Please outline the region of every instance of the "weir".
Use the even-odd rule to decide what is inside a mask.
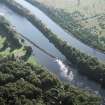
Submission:
[[[18,34],[33,45],[44,53],[51,57],[52,58],[54,58],[56,63],[58,64],[62,73],[62,75],[69,79],[71,81],[72,81],[74,77],[73,72],[68,70],[68,68],[63,62],[63,61],[53,55],[45,50],[39,46],[34,42],[29,39],[20,33]],[[70,72],[69,74],[67,73]],[[15,32],[16,32],[16,31],[15,30]]]
[[[51,57],[52,58],[58,59],[56,58],[58,57],[56,57],[42,48],[36,44],[34,44],[36,43],[32,41],[23,35],[19,33],[19,35],[25,39],[33,45],[44,53]]]
[[[34,42],[29,39],[23,35],[19,33],[19,35],[29,42],[33,45],[44,53],[51,57],[52,59],[53,57],[55,59],[55,63],[56,61],[59,66],[63,76],[64,76],[70,80],[71,81],[72,81],[74,77],[73,72],[68,70],[68,67],[64,64],[62,60],[59,59],[50,53],[45,50],[39,46]],[[70,72],[69,74],[67,73]]]

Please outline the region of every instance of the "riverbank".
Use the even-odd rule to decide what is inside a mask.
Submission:
[[[22,58],[24,58],[22,54],[20,57],[20,59],[18,59],[18,54],[20,55],[21,53],[17,50],[20,49],[22,47],[24,47],[25,40],[19,38],[18,33],[11,28],[10,23],[7,22],[4,17],[0,17],[0,34],[2,31],[3,37],[5,36],[4,33],[9,37],[4,39],[8,39],[2,42],[3,43],[6,41],[10,45],[14,45],[13,50],[11,46],[12,51],[8,53],[10,54],[7,56],[8,55],[2,56],[0,58],[0,92],[1,96],[0,99],[0,103],[1,105],[6,104],[4,105],[12,104],[21,105],[26,104],[35,105],[39,104],[44,105],[48,104],[59,105],[71,105],[75,104],[79,105],[83,104],[84,105],[100,105],[101,100],[100,99],[100,98],[95,96],[95,95],[89,93],[81,90],[75,87],[64,84],[60,81],[52,74],[50,73],[36,62],[36,61],[31,58],[33,56],[28,57],[28,58],[23,60]],[[26,49],[25,53],[23,54],[27,55],[26,51],[31,51]],[[12,53],[13,51],[16,55],[14,55]],[[6,48],[8,48],[7,45]],[[1,51],[4,52],[4,50]],[[17,36],[18,38],[15,37]],[[1,33],[0,35],[1,37]]]
[[[86,23],[84,22],[86,21],[81,19],[79,20],[84,21],[80,24],[80,23],[78,19],[76,21],[75,17],[72,17],[76,15],[78,18],[79,16],[82,18],[84,17],[81,17],[83,15],[77,11],[73,13],[64,12],[66,11],[62,9],[54,8],[52,5],[51,8],[49,4],[49,6],[44,4],[47,4],[45,3],[41,3],[40,1],[34,0],[25,0],[27,1],[33,5],[37,7],[43,11],[45,13],[58,24],[69,33],[73,35],[84,43],[103,52],[105,52],[105,42],[104,38],[105,39],[104,35],[101,35],[102,32],[99,33],[101,34],[99,35],[96,34],[100,32],[96,32],[98,30],[94,29],[96,28],[94,27],[87,29],[89,28],[84,28],[82,27],[86,27],[81,25],[82,24]],[[99,24],[102,25],[101,20]],[[97,33],[92,33],[93,31],[95,32]]]
[[[25,45],[24,40],[25,39],[20,38],[18,34],[20,33],[15,32],[13,29],[13,28],[9,22],[2,16],[0,16],[0,32],[1,40],[4,38],[5,39],[0,48],[0,57],[4,57],[11,56],[13,58],[21,59],[27,61],[31,55],[32,51],[30,46]]]
[[[30,11],[29,11],[18,4],[15,5],[15,2],[13,5],[10,1],[9,3],[11,3],[11,5],[10,9],[11,7],[16,9],[13,9],[19,12],[18,13],[22,12],[20,13],[25,16],[31,23],[32,21],[32,24],[36,26],[51,42],[64,54],[70,62],[72,62],[75,66],[79,68],[79,72],[87,76],[88,76],[88,78],[92,79],[98,82],[104,87],[104,83],[105,77],[104,75],[105,71],[104,69],[105,65],[100,63],[97,59],[91,57],[84,54],[68,45],[67,43],[61,40],[48,29],[40,22],[42,21],[37,20],[34,15],[30,14]]]

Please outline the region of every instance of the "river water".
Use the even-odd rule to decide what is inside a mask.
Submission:
[[[24,0],[15,0],[15,1],[23,6],[29,10],[31,10],[29,11],[33,14],[45,24],[47,28],[48,28],[60,38],[67,42],[68,44],[75,48],[80,50],[82,52],[90,56],[96,57],[97,59],[101,61],[105,61],[105,54],[95,49],[88,46],[80,41],[74,37],[73,36],[72,34],[66,32],[57,24],[52,20],[44,13],[39,9],[31,4]]]
[[[68,65],[66,58],[54,47],[52,43],[51,44],[45,36],[35,27],[25,18],[15,13],[7,7],[5,5],[1,4],[0,5],[0,15],[4,15],[13,26],[16,26],[16,30],[20,33],[24,35],[24,36],[28,38],[44,49],[48,52],[61,59],[61,60],[57,59],[54,59],[45,54],[38,49],[33,46],[32,45],[33,50],[33,54],[39,63],[45,67],[51,72],[55,74],[58,78],[68,83],[73,84],[83,89],[94,92],[95,93],[98,95],[101,95],[104,99],[105,95],[105,91],[96,83],[87,79],[87,78],[79,74],[76,69],[75,69]],[[64,63],[61,61],[62,60],[64,61]]]

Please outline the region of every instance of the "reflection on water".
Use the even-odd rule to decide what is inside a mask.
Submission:
[[[70,81],[72,81],[74,78],[73,72],[71,71],[69,71],[68,67],[59,59],[54,60],[57,62],[60,67],[61,73],[61,75],[68,79]]]
[[[6,15],[2,12],[0,12],[1,17],[2,16],[4,16]]]

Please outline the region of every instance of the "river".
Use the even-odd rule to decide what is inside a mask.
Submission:
[[[71,46],[77,49],[78,49],[82,52],[90,56],[95,57],[99,60],[101,61],[105,61],[105,54],[93,48],[92,48],[78,40],[77,38],[73,37],[72,33],[68,33],[57,24],[46,15],[46,14],[36,7],[24,0],[15,0],[16,2],[20,4],[26,8],[39,19],[43,22],[41,23],[44,23],[48,29],[49,29],[54,33],[60,38],[65,41]]]
[[[5,16],[8,20],[13,26],[16,26],[16,30],[20,33],[34,42],[42,48],[44,49],[55,56],[61,59],[61,60],[57,59],[54,59],[45,54],[38,49],[31,45],[33,49],[33,54],[39,63],[45,67],[51,72],[53,73],[61,80],[74,85],[79,87],[85,90],[88,90],[97,94],[98,95],[102,96],[104,99],[105,95],[105,91],[100,87],[100,85],[94,82],[89,80],[85,77],[79,74],[76,69],[68,65],[66,58],[54,47],[52,43],[51,44],[45,36],[35,27],[25,18],[15,13],[7,7],[5,5],[1,4],[0,5],[0,14]],[[64,63],[61,61],[62,60],[64,61]]]

